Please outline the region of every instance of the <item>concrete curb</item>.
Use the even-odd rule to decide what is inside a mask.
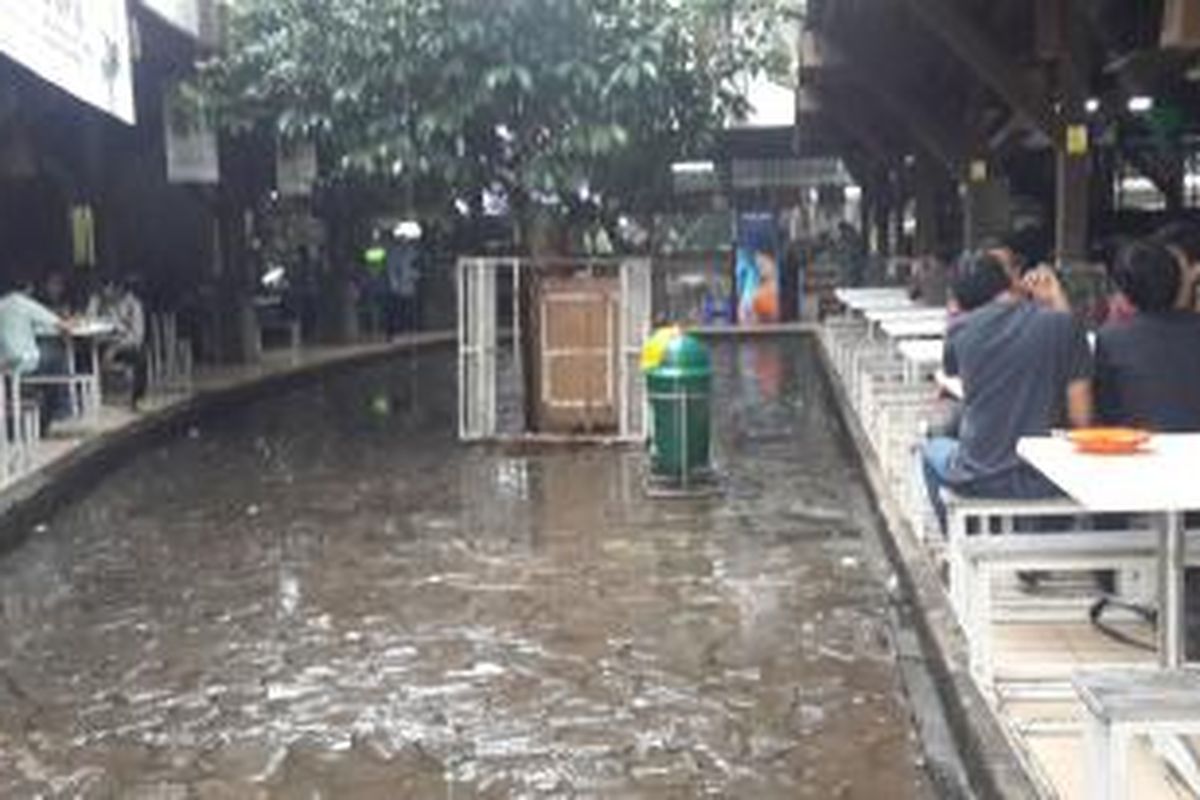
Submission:
[[[819,324],[810,322],[794,322],[790,323],[775,323],[752,326],[698,326],[684,329],[689,333],[704,337],[750,337],[769,336],[783,334],[817,334],[819,330]]]
[[[836,375],[822,341],[814,343],[823,366],[824,377],[837,406],[840,423],[857,452],[871,492],[884,521],[885,545],[898,577],[901,595],[906,599],[937,692],[970,783],[970,791],[980,798],[1007,800],[1032,800],[1041,796],[969,673],[967,643],[962,637],[939,578],[908,523],[893,500],[867,438]]]
[[[36,526],[64,505],[85,495],[101,476],[153,444],[187,429],[208,416],[249,402],[275,392],[288,390],[327,375],[387,359],[414,350],[424,351],[453,344],[456,338],[454,332],[434,332],[407,337],[384,344],[368,345],[327,354],[308,362],[232,379],[228,385],[205,389],[160,409],[149,411],[129,424],[94,436],[0,491],[0,553],[6,553],[18,547],[35,533]]]

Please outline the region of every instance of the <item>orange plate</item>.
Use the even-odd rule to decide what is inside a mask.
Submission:
[[[1151,435],[1146,431],[1130,428],[1088,428],[1069,431],[1068,437],[1079,452],[1101,454],[1122,454],[1138,452],[1149,440]]]

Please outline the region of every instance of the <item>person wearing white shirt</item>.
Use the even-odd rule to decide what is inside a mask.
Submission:
[[[105,320],[116,327],[116,336],[105,352],[105,362],[111,364],[122,364],[132,371],[131,407],[136,411],[147,390],[147,362],[145,350],[145,317],[143,305],[131,289],[115,282],[108,282],[89,300],[87,311],[88,318]]]
[[[43,374],[60,374],[65,372],[65,348],[53,346],[51,337],[68,332],[67,322],[32,298],[29,293],[13,283],[6,283],[0,280],[0,368],[22,375]],[[68,398],[60,387],[42,387],[39,396],[43,431],[48,430],[50,424],[63,410]]]

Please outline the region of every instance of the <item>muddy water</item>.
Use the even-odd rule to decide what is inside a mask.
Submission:
[[[448,352],[350,374],[251,406],[144,455],[106,478],[85,500],[58,513],[30,542],[0,563],[0,797],[267,798],[455,798],[560,797],[899,798],[928,796],[892,657],[882,576],[865,534],[870,518],[861,480],[837,438],[810,352],[798,341],[718,347],[719,454],[726,492],[720,501],[648,501],[641,491],[641,458],[621,450],[522,452],[460,447],[453,438],[453,369]]]

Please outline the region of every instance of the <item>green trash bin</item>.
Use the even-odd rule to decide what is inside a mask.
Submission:
[[[666,347],[659,365],[647,371],[648,398],[652,417],[651,470],[656,477],[673,479],[685,484],[699,473],[707,471],[709,466],[711,413],[710,406],[712,367],[707,349],[694,337],[681,335],[672,339]]]

